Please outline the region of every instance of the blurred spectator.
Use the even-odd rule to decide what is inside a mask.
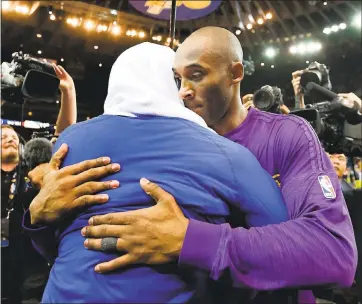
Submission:
[[[27,178],[27,169],[21,160],[21,146],[19,136],[11,126],[1,125],[1,201],[1,278],[2,276],[1,293],[2,303],[11,303],[18,304],[24,301],[28,302],[39,302],[46,283],[48,272],[48,266],[44,259],[33,249],[30,239],[26,237],[22,232],[22,218],[24,211],[28,209],[30,203],[36,194],[32,189],[28,187]]]

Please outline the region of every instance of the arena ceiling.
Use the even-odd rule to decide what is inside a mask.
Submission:
[[[12,3],[18,2],[32,7],[33,13],[29,16],[21,16],[2,12],[2,37],[6,37],[5,43],[9,44],[24,40],[26,44],[50,46],[77,53],[81,51],[101,53],[112,55],[117,54],[121,50],[145,40],[152,41],[152,37],[159,35],[163,39],[158,43],[165,43],[168,36],[169,28],[168,22],[147,17],[133,8],[127,0],[93,0],[89,1],[8,1]],[[180,42],[192,32],[201,27],[214,25],[228,28],[237,34],[244,48],[251,50],[260,45],[281,44],[308,35],[321,35],[324,27],[349,21],[352,15],[361,12],[361,1],[242,1],[224,0],[218,9],[205,17],[193,20],[176,22],[176,37]],[[96,22],[104,22],[107,26],[111,22],[118,22],[122,29],[121,35],[115,37],[106,33],[95,34],[67,26],[66,21],[71,16],[84,19],[89,18]],[[145,33],[144,37],[127,36],[126,31],[134,29]],[[56,16],[56,20],[49,20],[49,10]],[[104,47],[95,50],[93,46],[101,43]],[[269,12],[273,17],[268,21],[265,17]],[[42,42],[36,37],[40,32],[42,36]],[[263,19],[263,24],[256,23],[259,18]],[[248,24],[253,27],[248,29]]]

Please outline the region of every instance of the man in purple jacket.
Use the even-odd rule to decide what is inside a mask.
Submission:
[[[240,95],[240,83],[243,78],[242,49],[236,37],[228,31],[220,28],[208,27],[195,32],[178,48],[174,67],[175,77],[180,86],[180,92],[186,106],[204,118],[208,125],[218,133],[247,147],[271,175],[278,178],[290,218],[286,223],[251,229],[233,228],[228,224],[215,225],[194,220],[186,221],[172,196],[153,183],[142,186],[158,203],[146,213],[141,210],[98,216],[90,219],[89,226],[83,229],[82,233],[86,238],[85,247],[100,251],[101,238],[111,236],[123,238],[123,247],[119,248],[124,254],[112,261],[95,266],[95,271],[104,272],[136,263],[159,264],[177,260],[180,266],[194,267],[205,270],[214,281],[228,276],[232,287],[247,287],[262,291],[290,288],[308,289],[312,286],[327,285],[348,286],[352,284],[356,265],[356,247],[351,223],[338,180],[330,161],[309,124],[296,116],[276,115],[250,109],[248,113],[242,105]],[[53,170],[53,179],[44,184],[42,204],[49,207],[66,192],[55,191],[51,183],[62,181],[66,189],[66,176]],[[299,292],[299,303],[314,303],[313,293],[307,291]],[[73,200],[83,201],[80,193],[69,198],[69,206],[51,206],[55,213],[62,209],[71,209]],[[39,218],[47,216],[36,208],[32,212]],[[87,201],[97,202],[97,198],[87,196]],[[264,303],[275,303],[266,297]]]

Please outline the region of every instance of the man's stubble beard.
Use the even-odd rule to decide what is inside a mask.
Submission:
[[[19,156],[17,152],[13,152],[12,154],[11,152],[4,155],[2,153],[1,160],[2,164],[8,164],[6,165],[14,164],[14,165],[19,163]]]

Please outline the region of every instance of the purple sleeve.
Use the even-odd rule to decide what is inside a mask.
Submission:
[[[336,284],[342,286],[350,286],[353,280],[357,262],[357,253],[352,226],[338,179],[329,160],[321,147],[312,130],[305,128],[300,136],[295,131],[293,138],[286,137],[280,141],[281,145],[292,147],[277,155],[281,162],[279,166],[282,183],[282,192],[288,211],[290,220],[284,223],[246,229],[242,228],[232,229],[228,224],[214,225],[191,220],[186,235],[179,261],[179,265],[187,265],[197,267],[210,272],[210,277],[215,280],[219,279],[225,271],[229,272],[235,286],[245,285],[249,287],[261,290],[269,290],[290,287],[308,287],[313,285],[330,284]],[[323,191],[319,179],[320,175],[329,177],[330,183],[333,187]]]
[[[55,238],[54,228],[50,226],[46,226],[36,227],[31,225],[30,216],[30,212],[28,209],[23,216],[23,227],[25,234],[29,236],[35,249],[45,258],[50,262],[53,262],[57,254],[57,246]]]

